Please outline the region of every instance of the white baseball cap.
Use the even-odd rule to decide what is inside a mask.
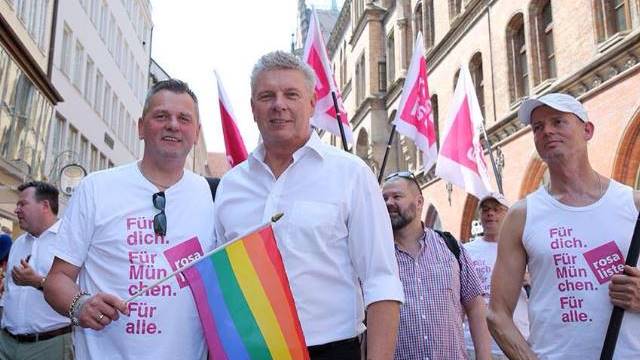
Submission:
[[[493,192],[486,195],[481,199],[480,200],[478,204],[478,208],[480,208],[485,201],[492,199],[509,209],[510,205],[510,204],[505,197],[501,193],[497,192]]]
[[[581,103],[575,98],[569,95],[561,93],[550,93],[537,98],[529,98],[522,103],[518,111],[518,116],[522,123],[526,125],[530,124],[532,112],[539,107],[545,105],[562,112],[571,113],[575,115],[584,122],[588,122],[587,112]]]

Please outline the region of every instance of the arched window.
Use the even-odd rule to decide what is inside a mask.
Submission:
[[[523,20],[523,16],[520,12],[512,18],[508,25],[506,33],[508,61],[510,100],[514,102],[523,97],[529,95],[529,74],[527,58],[527,49],[525,37],[525,29]]]
[[[428,49],[434,46],[435,42],[435,28],[434,17],[433,0],[425,0],[425,4],[424,8],[425,14],[424,39],[425,43],[425,48]]]
[[[439,114],[438,97],[436,94],[432,94],[430,99],[431,101],[432,114],[433,114],[434,127],[436,138],[436,145],[439,150],[439,140],[440,136],[439,131]]]
[[[423,15],[422,2],[419,2],[416,6],[414,12],[414,33],[416,36],[418,32],[422,32],[424,35],[423,20]]]
[[[484,89],[483,66],[482,59],[482,55],[479,51],[473,55],[470,61],[469,67],[470,73],[474,86],[479,105],[483,116],[483,121],[485,121],[485,108]]]
[[[365,96],[366,89],[365,56],[363,53],[356,64],[355,78],[356,76],[356,103],[358,107],[364,100],[366,95]]]
[[[369,151],[369,137],[368,133],[366,129],[362,128],[358,133],[356,145],[356,155],[362,159],[366,161],[368,159]]]
[[[537,84],[545,80],[556,77],[555,49],[553,35],[553,22],[551,0],[540,0],[532,2],[531,9],[531,28],[535,29],[535,34],[533,42],[534,65],[536,72],[533,83]]]
[[[386,55],[387,77],[387,83],[391,86],[395,80],[396,76],[395,75],[395,41],[393,29],[389,34],[387,38],[386,45]]]
[[[602,42],[617,33],[625,31],[630,29],[631,22],[629,8],[629,0],[593,0],[593,5],[595,14],[596,28],[599,42]]]

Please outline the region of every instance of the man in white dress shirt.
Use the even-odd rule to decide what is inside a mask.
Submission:
[[[404,299],[394,254],[392,230],[380,190],[370,169],[359,158],[322,142],[309,124],[316,102],[314,94],[315,78],[313,70],[289,53],[278,51],[263,56],[254,67],[251,78],[251,103],[253,114],[263,140],[246,161],[235,167],[223,177],[216,200],[215,225],[218,243],[226,242],[242,235],[252,227],[268,220],[274,213],[283,212],[285,217],[273,226],[289,280],[311,359],[361,359],[358,337],[364,330],[363,320],[366,308],[368,333],[367,350],[369,359],[392,359],[399,318],[399,305]]]
[[[15,212],[18,218],[20,228],[26,232],[16,239],[10,251],[5,280],[5,292],[2,299],[4,306],[0,336],[0,359],[73,359],[73,350],[71,336],[71,328],[69,320],[55,312],[45,301],[42,290],[43,285],[54,258],[53,251],[56,246],[56,238],[59,226],[57,218],[58,208],[58,191],[53,185],[38,181],[32,181],[17,187],[20,192]]]

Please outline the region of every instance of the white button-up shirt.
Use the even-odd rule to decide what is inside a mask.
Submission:
[[[374,302],[385,300],[404,301],[403,292],[394,251],[393,238],[389,217],[378,185],[371,171],[363,161],[353,155],[324,144],[313,131],[309,141],[293,154],[293,163],[276,179],[264,161],[265,150],[262,144],[250,155],[248,160],[230,170],[221,181],[215,204],[215,224],[218,244],[224,243],[244,234],[253,227],[269,220],[274,213],[282,212],[285,216],[273,226],[293,294],[307,345],[312,346],[353,337],[364,331],[363,320],[365,307]]]
[[[5,290],[2,300],[4,306],[1,326],[13,334],[26,334],[46,332],[64,327],[70,324],[70,320],[54,311],[44,299],[43,292],[31,286],[19,286],[14,283],[11,275],[14,266],[21,266],[20,261],[30,255],[29,264],[39,275],[45,276],[50,270],[54,257],[53,253],[56,243],[60,221],[58,221],[36,238],[27,232],[16,239],[11,248],[8,260],[5,278]]]

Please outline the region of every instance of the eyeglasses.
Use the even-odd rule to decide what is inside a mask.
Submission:
[[[384,178],[385,182],[396,177],[398,177],[406,179],[413,181],[420,191],[421,188],[418,182],[416,177],[412,172],[406,171],[399,171],[390,174]]]
[[[162,192],[155,193],[152,198],[154,207],[161,211],[153,217],[153,223],[154,231],[156,235],[165,236],[167,229],[167,221],[166,217],[165,210],[166,201],[164,192],[160,191]]]

